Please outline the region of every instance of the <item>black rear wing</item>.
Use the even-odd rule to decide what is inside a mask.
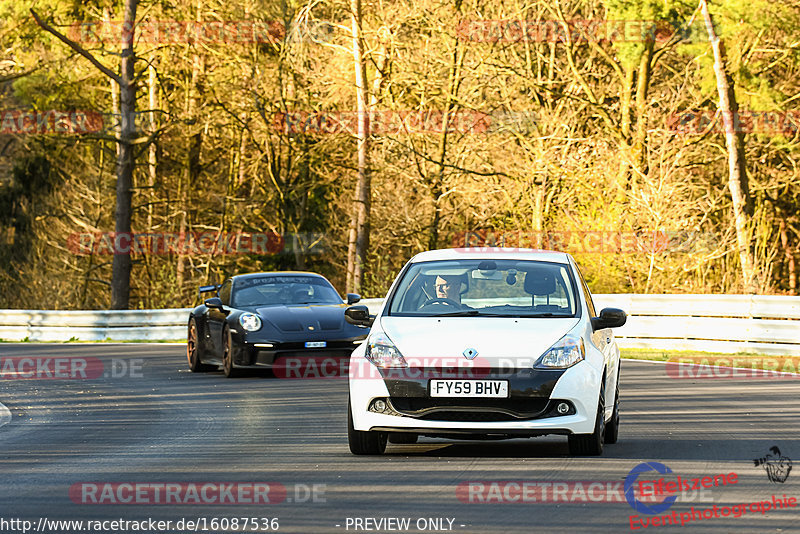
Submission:
[[[201,297],[203,293],[210,292],[215,292],[222,286],[220,285],[209,285],[205,286],[200,286],[199,289],[199,293]]]

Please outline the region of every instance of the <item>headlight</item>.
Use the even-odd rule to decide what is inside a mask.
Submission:
[[[409,366],[402,355],[386,334],[380,332],[369,337],[366,348],[365,357],[376,366],[382,368],[404,368]]]
[[[245,313],[239,316],[239,322],[242,327],[247,331],[256,331],[260,329],[262,325],[262,322],[259,316],[251,313]]]
[[[542,368],[568,368],[585,359],[585,349],[583,339],[575,336],[567,335],[562,338],[549,349],[544,354],[533,367]]]

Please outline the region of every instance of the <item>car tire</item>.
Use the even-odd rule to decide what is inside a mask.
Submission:
[[[607,444],[614,444],[618,442],[619,424],[619,371],[618,369],[615,391],[614,409],[610,421],[606,424],[605,429],[604,442]]]
[[[191,372],[207,372],[215,369],[215,366],[202,363],[205,352],[199,337],[199,331],[195,318],[191,318],[188,324],[187,341],[187,358]]]
[[[226,377],[231,378],[242,376],[242,370],[236,368],[233,359],[233,342],[231,332],[229,327],[226,324],[223,329],[223,370]]]
[[[413,433],[398,432],[394,433],[390,433],[388,437],[388,442],[394,444],[413,444],[417,443],[418,439],[418,435]]]
[[[355,430],[353,422],[352,411],[350,405],[350,399],[348,395],[348,442],[351,453],[355,455],[382,455],[385,451],[388,437],[386,432],[364,431]]]
[[[573,434],[568,436],[569,454],[579,456],[597,456],[602,455],[605,431],[605,404],[604,400],[605,394],[605,377],[603,377],[603,382],[601,385],[594,430],[591,434]]]

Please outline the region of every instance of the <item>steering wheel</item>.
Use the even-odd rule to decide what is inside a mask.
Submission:
[[[419,308],[420,310],[426,307],[436,304],[442,304],[448,306],[452,306],[456,307],[461,308],[461,304],[453,300],[446,298],[441,298],[437,297],[431,299],[426,302]]]

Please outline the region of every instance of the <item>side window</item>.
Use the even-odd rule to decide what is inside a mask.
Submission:
[[[220,288],[218,293],[219,297],[224,305],[228,306],[230,305],[230,301],[232,286],[232,281],[229,279],[223,283],[222,287]]]
[[[590,292],[586,283],[580,271],[576,266],[579,276],[581,282],[581,286],[586,300],[590,317],[597,317],[597,316]]]

